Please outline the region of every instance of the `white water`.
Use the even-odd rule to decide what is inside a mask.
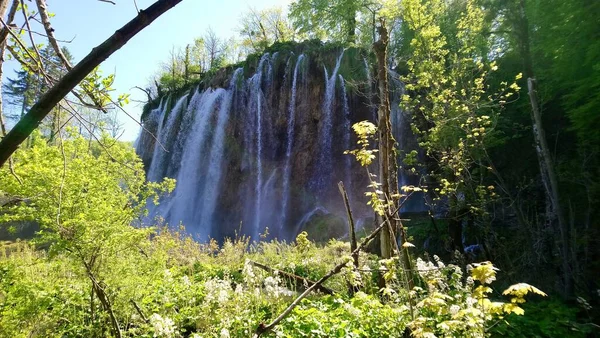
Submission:
[[[148,138],[149,133],[141,133],[138,149],[149,169],[149,175],[158,179],[165,176],[177,178],[177,188],[151,215],[161,215],[172,227],[182,222],[197,239],[204,241],[210,236],[219,239],[233,235],[236,229],[258,241],[267,226],[274,236],[289,240],[321,214],[344,214],[333,177],[339,174],[357,207],[364,204],[360,184],[351,180],[360,178],[352,173],[354,161],[350,155],[342,156],[341,151],[353,147],[350,126],[357,116],[371,117],[371,112],[364,109],[365,100],[353,95],[339,71],[344,52],[337,56],[335,67],[324,69],[325,79],[319,74],[311,74],[308,70],[316,68],[305,55],[279,57],[280,61],[274,62],[276,55],[264,55],[260,60],[254,73],[244,81],[241,69],[236,70],[226,89],[208,88],[189,93],[186,98],[172,98],[164,100],[158,108],[151,111],[145,122],[169,151],[164,153],[159,144]],[[179,99],[170,113],[165,111],[173,99]],[[406,122],[394,119],[394,128]],[[394,110],[395,118],[401,116],[400,111]],[[364,68],[370,78],[368,65]]]
[[[290,193],[289,189],[291,172],[291,158],[294,140],[295,117],[296,113],[296,98],[297,90],[298,72],[304,58],[303,54],[298,57],[294,70],[292,82],[292,86],[288,111],[287,128],[286,149],[284,170],[283,189],[282,195],[283,199],[281,211],[281,218],[279,222],[279,234],[283,233],[283,228],[287,221],[288,209],[288,205],[290,197]]]
[[[332,74],[329,76],[326,66],[324,69],[326,81],[325,86],[325,95],[322,108],[322,121],[320,121],[319,138],[320,152],[319,163],[317,171],[317,189],[320,190],[325,189],[330,180],[331,174],[333,170],[332,159],[332,148],[333,106],[336,90],[337,74],[344,54],[343,50],[338,57]]]
[[[265,54],[260,60],[257,71],[249,81],[251,88],[250,94],[256,108],[255,114],[256,150],[256,179],[255,192],[256,196],[254,212],[254,221],[252,235],[254,239],[259,237],[261,226],[261,219],[262,211],[261,206],[262,202],[263,172],[263,122],[262,116],[263,114],[263,102],[264,94],[261,87],[262,83],[264,67],[266,61],[268,66],[267,75],[267,89],[271,82],[269,76],[272,71],[272,67],[269,61],[269,54]]]
[[[184,95],[179,99],[174,107],[167,116],[167,122],[164,121],[165,115],[167,111],[163,109],[163,112],[160,116],[158,122],[158,132],[156,136],[159,142],[156,142],[150,167],[148,171],[147,179],[154,182],[162,180],[164,176],[166,163],[165,162],[169,157],[168,150],[164,149],[168,141],[174,136],[172,132],[174,130],[173,125],[184,109],[187,102],[187,95]]]
[[[243,75],[243,68],[238,68],[234,73],[230,82],[229,88],[225,94],[218,113],[217,123],[208,161],[208,172],[206,176],[204,190],[202,194],[201,213],[194,218],[201,220],[201,229],[211,229],[213,226],[213,219],[217,200],[219,196],[222,172],[223,172],[223,156],[225,148],[224,143],[226,128],[229,118],[232,102],[233,95],[236,89],[236,83],[242,73]]]
[[[211,117],[215,109],[216,103],[225,96],[226,90],[220,88],[215,90],[210,89],[202,93],[200,98],[196,103],[196,107],[193,108],[197,115],[184,148],[179,172],[177,176],[177,187],[174,192],[167,212],[169,215],[168,220],[180,222],[187,226],[194,228],[194,231],[199,238],[203,240],[210,234],[210,229],[205,229],[198,226],[198,220],[194,217],[198,204],[198,194],[204,182],[198,174],[199,169],[204,168],[201,163],[205,156],[203,153],[207,139],[209,123]]]
[[[340,73],[339,78],[341,84],[342,96],[343,118],[344,123],[343,127],[346,132],[344,133],[343,138],[344,151],[350,150],[351,146],[350,142],[351,128],[350,111],[346,89],[345,81],[342,75]],[[352,187],[351,172],[352,156],[348,154],[344,156],[344,169],[345,173],[344,184],[347,191],[351,191]]]

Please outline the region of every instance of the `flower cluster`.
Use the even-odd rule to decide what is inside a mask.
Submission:
[[[150,316],[149,321],[153,328],[154,332],[154,337],[169,338],[174,337],[175,335],[176,328],[173,320],[167,317],[163,317],[156,313],[155,313]]]

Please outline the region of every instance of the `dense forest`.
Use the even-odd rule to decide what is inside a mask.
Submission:
[[[114,91],[115,74],[102,73],[101,63],[160,16],[184,0],[158,0],[77,62],[69,51],[69,42],[56,39],[51,9],[44,0],[0,0],[0,126],[0,337],[596,337],[600,331],[600,225],[600,153],[600,2],[589,0],[295,0],[286,8],[250,8],[238,19],[236,36],[224,39],[211,28],[183,47],[174,47],[149,82],[142,76],[136,89],[145,95],[136,142],[120,142],[124,118],[136,118],[126,110],[131,96]],[[6,59],[19,65],[14,73],[1,73]]]

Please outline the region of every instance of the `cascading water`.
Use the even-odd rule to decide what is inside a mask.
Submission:
[[[179,171],[182,160],[185,145],[192,128],[199,102],[203,96],[203,92],[198,91],[197,87],[187,105],[187,107],[183,113],[179,127],[176,131],[175,141],[170,149],[171,155],[170,162],[167,168],[167,177],[176,177]]]
[[[336,91],[335,91],[338,73],[344,53],[343,50],[338,57],[331,76],[328,75],[328,72],[326,66],[324,69],[326,81],[325,86],[325,95],[322,108],[322,121],[320,122],[319,135],[319,144],[320,148],[319,165],[317,171],[316,186],[318,190],[323,190],[330,181],[331,174],[333,170],[332,161],[332,135],[334,104]]]
[[[259,63],[257,71],[248,81],[250,97],[250,109],[254,116],[254,123],[256,136],[255,143],[256,176],[255,193],[255,198],[253,212],[254,216],[252,230],[252,237],[257,238],[260,233],[261,225],[261,219],[262,211],[261,209],[263,190],[263,109],[264,93],[262,88],[263,84],[263,76],[265,64],[267,67],[267,73],[265,87],[268,91],[272,79],[270,75],[272,68],[270,61],[270,54],[263,55]]]
[[[343,180],[349,193],[356,221],[372,216],[363,193],[368,182],[350,155],[341,154],[352,147],[351,124],[372,118],[373,108],[371,98],[356,93],[371,91],[368,68],[361,57],[355,60],[348,55],[348,69],[361,69],[364,65],[366,74],[340,74],[344,52],[335,55],[335,66],[322,72],[323,66],[318,60],[331,59],[302,53],[282,52],[278,56],[266,54],[247,66],[255,69],[252,74],[244,75],[248,69],[224,70],[186,94],[162,100],[157,109],[150,110],[144,120],[144,125],[150,132],[142,132],[136,146],[151,180],[159,180],[165,176],[175,178],[178,185],[172,194],[163,198],[161,205],[150,210],[152,216],[160,216],[173,227],[182,222],[190,233],[203,242],[210,236],[220,240],[229,236],[246,235],[255,240],[269,228],[271,236],[291,240],[300,231],[325,224],[336,224],[344,229],[345,211],[334,181]],[[361,87],[347,92],[350,78]],[[404,123],[396,119],[393,124]],[[156,142],[150,133],[158,137]]]
[[[237,82],[240,76],[243,72],[243,68],[238,68],[233,75],[228,90],[224,96],[223,101],[219,110],[218,115],[216,128],[208,160],[208,171],[205,181],[205,187],[201,199],[201,212],[194,217],[200,219],[202,229],[211,229],[217,200],[219,196],[222,171],[224,160],[223,156],[224,152],[224,142],[226,126],[229,119],[233,95],[237,87]]]
[[[193,229],[197,237],[204,240],[210,233],[209,229],[204,229],[199,226],[199,220],[194,217],[198,206],[199,198],[199,192],[201,192],[205,182],[198,173],[199,169],[204,170],[206,166],[201,162],[205,159],[205,151],[210,121],[216,105],[226,95],[226,90],[220,88],[215,90],[210,89],[202,93],[201,97],[197,102],[195,109],[197,115],[184,148],[180,169],[176,179],[178,183],[166,212],[171,225],[181,222],[185,225]]]
[[[159,118],[159,128],[156,136],[159,142],[156,142],[153,153],[152,161],[147,176],[147,180],[155,182],[161,180],[164,176],[167,163],[166,162],[169,156],[168,150],[164,148],[170,140],[174,138],[175,135],[173,126],[175,122],[180,116],[181,113],[185,110],[188,96],[184,94],[177,102],[173,109],[169,113],[167,110],[163,110]],[[165,113],[167,119],[165,123]]]
[[[162,97],[157,108],[151,110],[148,116],[145,120],[144,126],[145,130],[143,129],[138,138],[135,142],[136,153],[143,159],[147,159],[151,160],[156,144],[156,136],[146,131],[148,128],[153,129],[158,131],[158,126],[160,117],[164,109],[165,99],[166,98]]]
[[[296,109],[296,105],[297,85],[300,65],[301,66],[305,56],[302,54],[297,59],[293,75],[290,101],[288,111],[287,126],[286,147],[284,171],[284,177],[282,186],[283,190],[283,201],[281,211],[281,217],[279,227],[280,234],[282,234],[284,225],[287,221],[288,205],[290,197],[289,189],[291,172],[291,159],[293,147]]]
[[[346,89],[345,81],[342,75],[340,73],[339,78],[341,86],[342,96],[342,103],[344,124],[343,125],[344,130],[350,131],[343,134],[343,142],[344,150],[350,150],[351,148],[350,140],[351,130],[351,122],[350,111]],[[346,155],[344,160],[345,172],[345,186],[347,190],[352,190],[351,170],[352,160],[351,156]]]

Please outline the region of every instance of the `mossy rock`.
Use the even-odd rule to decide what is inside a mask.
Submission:
[[[342,218],[333,214],[323,212],[314,214],[306,223],[303,230],[307,232],[309,240],[319,243],[327,243],[330,239],[343,237],[347,232],[347,226],[345,220]]]

